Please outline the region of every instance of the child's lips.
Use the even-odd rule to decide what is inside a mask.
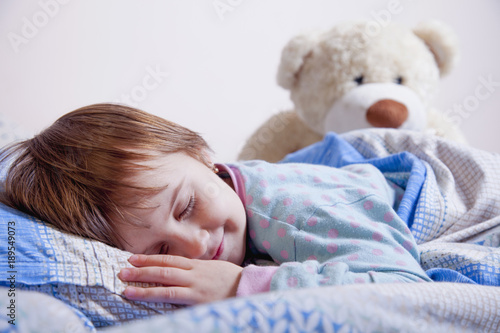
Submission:
[[[224,237],[223,237],[219,246],[213,258],[211,259],[214,260],[218,260],[222,254],[224,249]]]

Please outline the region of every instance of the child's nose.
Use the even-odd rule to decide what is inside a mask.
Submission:
[[[208,249],[209,237],[210,237],[209,232],[203,229],[186,229],[181,237],[179,246],[182,250],[184,256],[193,259],[198,259],[202,257],[206,253]]]

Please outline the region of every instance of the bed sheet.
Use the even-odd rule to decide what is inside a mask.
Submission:
[[[217,303],[213,303],[184,309],[172,314],[141,321],[104,331],[109,333],[130,332],[286,332],[498,332],[500,317],[500,307],[498,303],[500,292],[497,287],[451,283],[431,283],[405,284],[354,285],[326,287],[262,294],[246,298],[236,298]]]

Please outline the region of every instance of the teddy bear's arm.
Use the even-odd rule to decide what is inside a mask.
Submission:
[[[459,129],[458,125],[453,122],[453,119],[433,108],[430,108],[428,111],[427,131],[432,134],[454,141],[463,144],[467,144],[467,141],[463,132]]]
[[[238,157],[239,160],[250,160],[255,159],[264,160],[270,162],[276,162],[282,159],[288,154],[321,140],[322,136],[313,131],[302,122],[295,111],[284,111],[274,115],[270,118],[252,134],[245,144]]]

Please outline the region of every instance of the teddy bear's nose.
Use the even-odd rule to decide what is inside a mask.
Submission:
[[[369,107],[366,114],[366,118],[369,123],[375,127],[398,128],[405,122],[408,117],[408,111],[407,107],[403,104],[394,100],[389,99],[386,99],[378,101]]]

